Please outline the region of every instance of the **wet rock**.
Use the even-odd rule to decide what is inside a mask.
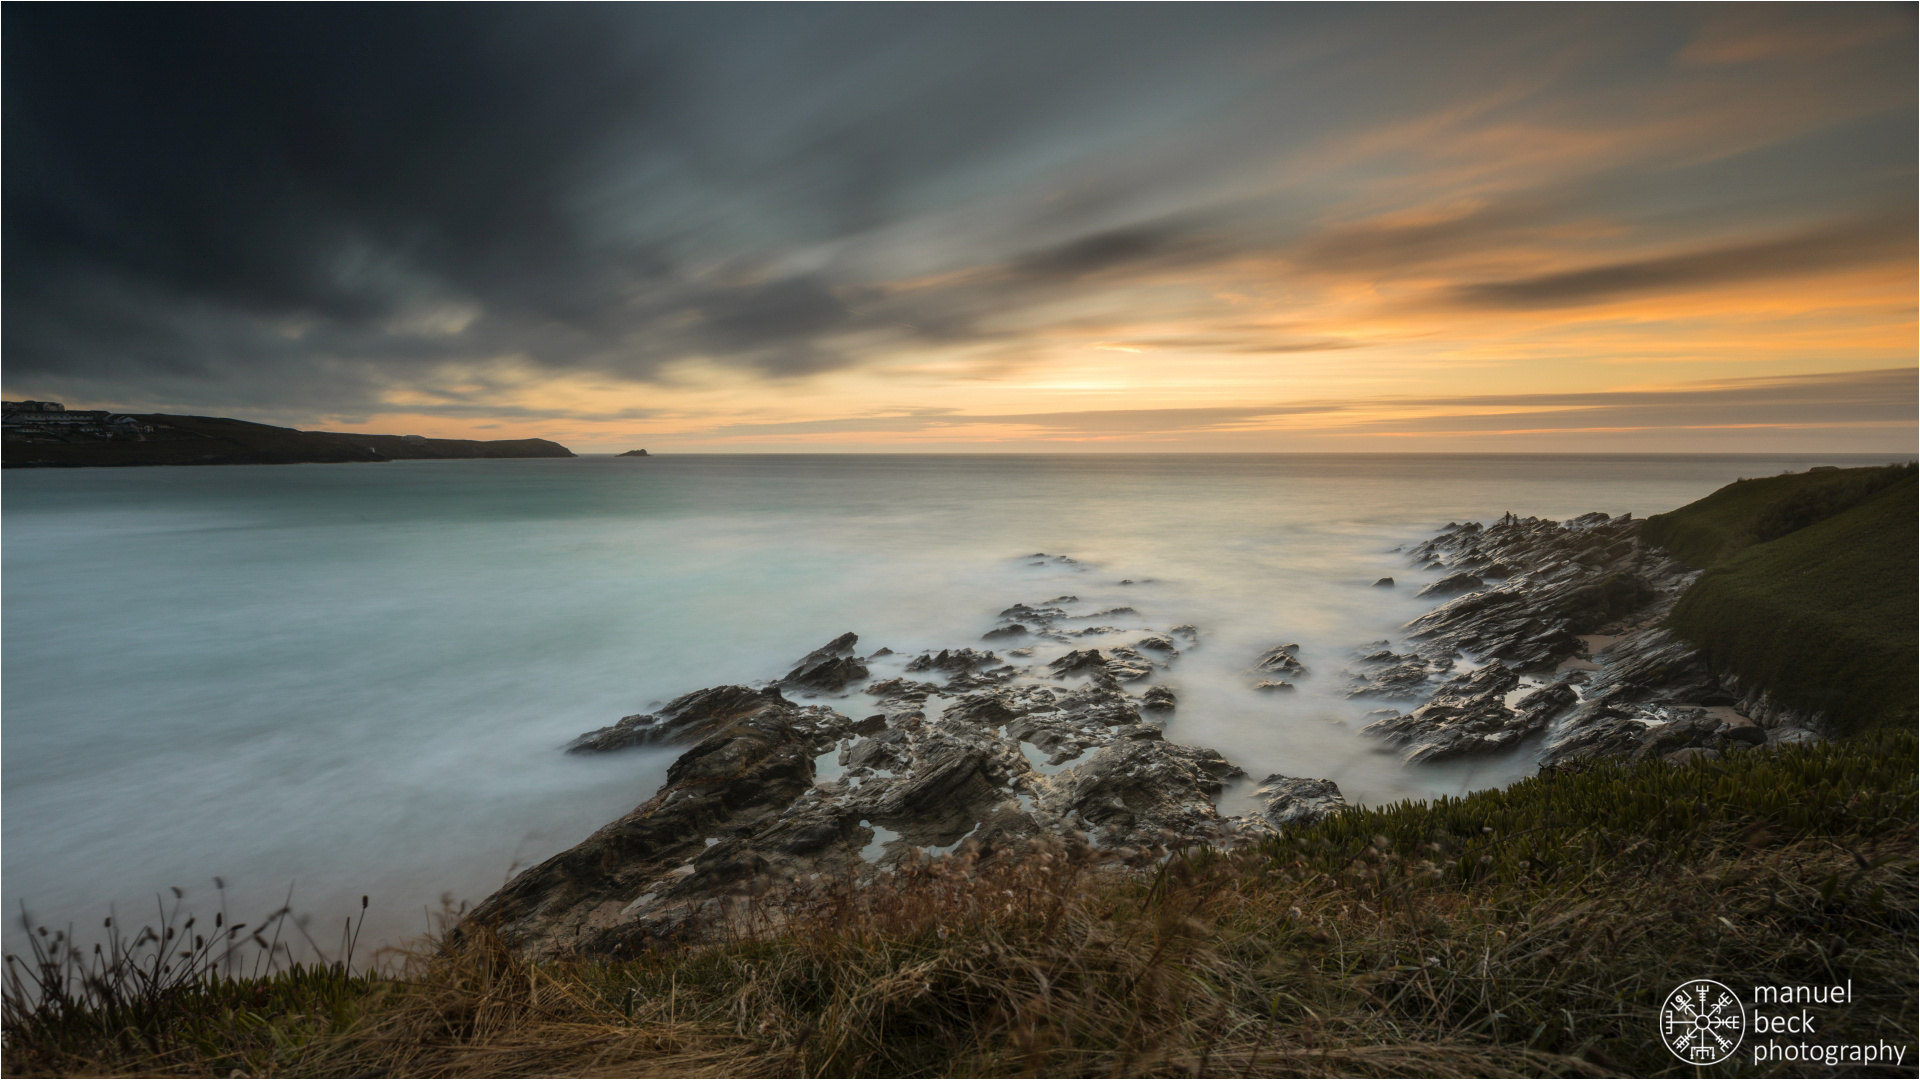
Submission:
[[[1407,747],[1404,757],[1410,763],[1439,760],[1476,752],[1485,752],[1506,748],[1543,727],[1546,721],[1537,713],[1524,713],[1508,707],[1503,698],[1520,683],[1519,675],[1504,665],[1495,663],[1457,676],[1443,684],[1427,703],[1407,713],[1375,721],[1361,732],[1386,739],[1390,744]]]
[[[1299,676],[1307,674],[1307,668],[1297,659],[1297,653],[1300,648],[1299,644],[1285,644],[1269,650],[1256,660],[1253,670],[1257,672],[1284,675]]]
[[[1267,693],[1279,691],[1285,691],[1290,692],[1296,689],[1294,684],[1285,680],[1260,680],[1253,685],[1254,690]]]
[[[716,855],[706,838],[771,822],[813,785],[813,755],[847,729],[828,709],[799,707],[769,695],[739,692],[743,687],[719,687],[678,698],[665,712],[688,700],[729,701],[728,717],[669,767],[666,783],[655,797],[575,846],[519,874],[472,913],[471,922],[497,928],[510,944],[525,944],[537,952],[612,951],[632,934],[673,937],[670,927],[635,927],[620,914],[639,898],[712,894],[729,886],[740,866]]]
[[[1448,650],[1429,650],[1428,656],[1413,652],[1396,654],[1385,640],[1371,643],[1355,651],[1352,661],[1345,671],[1348,698],[1371,697],[1392,700],[1416,700],[1428,690],[1435,677],[1451,669],[1455,661]]]
[[[1198,644],[1199,632],[1196,627],[1190,624],[1182,624],[1172,628],[1169,632],[1170,636],[1185,643],[1188,648],[1192,648]]]
[[[736,685],[699,690],[674,699],[656,713],[625,716],[614,724],[579,736],[565,747],[568,753],[596,753],[654,744],[686,744],[696,742],[741,717],[758,712],[770,704],[785,704],[777,689],[762,690]]]
[[[1143,695],[1141,708],[1148,711],[1171,711],[1176,707],[1177,699],[1173,690],[1164,686],[1154,686],[1147,689]]]
[[[1095,841],[1107,846],[1162,842],[1167,834],[1193,839],[1217,833],[1222,821],[1213,805],[1228,779],[1243,774],[1216,751],[1164,742],[1151,737],[1118,741],[1101,748],[1090,759],[1055,775],[1038,800],[1042,809],[1062,818],[1079,818],[1093,828]]]
[[[1693,573],[1640,545],[1635,522],[1593,513],[1564,523],[1507,515],[1489,529],[1473,523],[1451,527],[1412,551],[1414,561],[1455,571],[1452,576],[1507,576],[1500,585],[1462,595],[1408,625],[1415,637],[1446,644],[1475,655],[1505,660],[1520,670],[1543,670],[1580,651],[1577,635],[1655,622],[1692,579]]]
[[[910,672],[919,672],[936,670],[959,674],[970,672],[977,668],[1002,663],[1002,658],[990,652],[968,648],[955,649],[943,649],[937,654],[923,654],[908,663],[905,669]]]
[[[867,687],[867,692],[879,698],[884,702],[904,701],[916,704],[922,703],[931,695],[940,692],[943,688],[936,684],[914,681],[899,677],[874,683]]]
[[[1057,677],[1061,677],[1098,672],[1103,674],[1107,672],[1107,658],[1097,649],[1073,651],[1049,663],[1047,668]]]
[[[1130,646],[1118,646],[1109,650],[1106,667],[1109,673],[1116,679],[1122,682],[1136,681],[1149,677],[1153,672],[1155,663]]]
[[[1016,623],[991,630],[982,635],[982,640],[998,640],[1026,636],[1032,632],[1024,625]]]
[[[813,667],[836,658],[853,655],[859,637],[854,632],[847,632],[834,639],[826,645],[809,653],[795,664],[795,671]]]
[[[1172,639],[1168,636],[1155,634],[1141,639],[1134,643],[1135,648],[1164,654],[1170,657],[1177,656],[1179,651]]]
[[[1391,577],[1382,577],[1373,582],[1373,587],[1380,587],[1391,588],[1395,587],[1395,580]]]
[[[1419,597],[1448,596],[1481,588],[1486,582],[1477,574],[1462,572],[1446,576],[1422,589],[1415,595]]]
[[[870,671],[863,661],[855,657],[840,657],[823,661],[811,667],[799,667],[782,679],[780,685],[799,690],[826,693],[836,693],[845,689],[849,684],[868,678]]]
[[[850,683],[867,678],[870,673],[864,662],[851,654],[858,639],[856,634],[848,632],[802,658],[788,674],[779,681],[780,685],[799,690],[832,693],[840,692]]]
[[[1261,816],[1274,826],[1281,827],[1312,824],[1348,805],[1336,784],[1326,779],[1295,778],[1274,774],[1265,778],[1255,792],[1262,805]]]

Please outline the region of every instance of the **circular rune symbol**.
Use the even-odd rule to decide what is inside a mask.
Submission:
[[[1722,984],[1702,978],[1684,983],[1670,994],[1660,1009],[1659,1024],[1662,1039],[1670,1051],[1682,1061],[1696,1065],[1711,1065],[1726,1060],[1738,1049],[1746,1029],[1745,1007],[1737,996]]]

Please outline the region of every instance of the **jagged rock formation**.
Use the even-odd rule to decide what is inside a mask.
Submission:
[[[1165,716],[1176,704],[1173,688],[1155,683],[1137,697],[1125,686],[1165,671],[1198,633],[1185,627],[1103,649],[1066,649],[1016,665],[981,649],[948,649],[891,662],[903,673],[865,683],[842,681],[858,638],[849,632],[808,655],[771,687],[724,686],[697,691],[574,740],[570,753],[600,753],[649,744],[689,745],[654,798],[573,848],[518,875],[472,914],[514,946],[541,955],[629,952],[713,932],[719,909],[752,896],[774,907],[826,881],[858,886],[904,861],[969,847],[1003,848],[1048,835],[1124,853],[1163,851],[1168,844],[1218,843],[1312,820],[1345,805],[1332,782],[1269,776],[1260,815],[1224,818],[1214,803],[1241,770],[1214,750],[1168,743],[1148,716]],[[1117,614],[1071,615],[1072,596],[1036,606],[1016,605],[1007,614],[1044,625]],[[780,692],[798,687],[838,695],[833,705],[798,705]]]
[[[1408,712],[1390,711],[1362,730],[1401,748],[1409,764],[1509,749],[1529,738],[1542,737],[1541,761],[1549,767],[1580,757],[1637,756],[1765,741],[1766,731],[1730,708],[1736,700],[1696,650],[1657,626],[1697,574],[1643,542],[1631,517],[1594,513],[1563,522],[1505,516],[1491,527],[1455,523],[1411,552],[1415,565],[1446,573],[1420,595],[1459,595],[1408,624],[1408,651],[1397,654],[1386,640],[1361,648],[1346,673],[1350,696],[1426,701]],[[1435,684],[1469,657],[1477,663]],[[1805,734],[1789,727],[1774,737],[1802,738]],[[1594,651],[1595,637],[1615,639]]]
[[[1262,804],[1262,816],[1272,825],[1281,827],[1311,824],[1348,805],[1334,782],[1324,779],[1294,778],[1273,774],[1264,779],[1254,795]]]

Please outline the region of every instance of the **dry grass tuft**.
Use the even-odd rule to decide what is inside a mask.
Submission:
[[[914,863],[879,888],[827,888],[803,905],[767,912],[743,901],[721,942],[618,961],[529,962],[472,927],[458,945],[387,956],[382,975],[324,981],[308,970],[207,986],[169,999],[167,1024],[131,1042],[9,996],[4,1064],[12,1075],[765,1076],[1217,1076],[1650,1075],[1689,1073],[1655,1039],[1651,1015],[1661,996],[1690,977],[1785,983],[1854,980],[1859,1001],[1821,1031],[1829,1040],[1912,1044],[1915,1034],[1915,738],[1907,732],[1824,746],[1759,751],[1687,767],[1606,765],[1467,798],[1354,812],[1245,850],[1181,852],[1145,870],[1119,869],[1113,856],[1056,840]],[[267,994],[273,1008],[235,1009],[238,993]]]

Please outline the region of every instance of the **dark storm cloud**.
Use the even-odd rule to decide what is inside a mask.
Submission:
[[[942,340],[969,334],[974,317],[963,297],[875,306],[836,272],[724,269],[867,230],[926,209],[926,185],[966,188],[968,169],[1012,166],[1060,123],[1110,139],[1132,112],[1116,82],[1148,96],[1239,27],[1302,21],[1284,13],[1137,11],[1088,19],[1083,12],[803,7],[422,6],[10,7],[5,10],[5,346],[11,381],[57,376],[76,386],[217,384],[227,398],[283,376],[331,386],[330,397],[361,402],[444,361],[510,357],[532,365],[646,378],[672,360],[699,356],[787,377],[851,363],[834,338],[858,330]],[[1124,256],[1125,241],[1098,237],[1036,264],[1036,272],[1060,273]]]
[[[1540,308],[1584,305],[1650,291],[1691,289],[1793,276],[1835,267],[1882,262],[1913,253],[1913,216],[1904,214],[1841,222],[1791,235],[1755,242],[1725,244],[1664,257],[1626,261],[1516,280],[1468,285],[1454,289],[1454,297],[1465,305],[1501,308]]]
[[[1357,281],[1380,269],[1441,260],[1588,214],[1582,195],[1507,201],[1441,224],[1305,226],[1400,159],[1289,188],[1288,155],[1480,93],[1488,70],[1525,70],[1549,43],[1592,49],[1593,63],[1538,78],[1546,96],[1610,84],[1620,71],[1661,71],[1694,29],[1666,11],[1617,20],[1595,11],[1410,9],[1387,21],[1337,6],[341,5],[105,6],[13,4],[4,8],[4,343],[8,382],[17,391],[138,406],[374,409],[397,397],[473,409],[512,381],[490,367],[659,381],[678,360],[732,366],[748,378],[793,379],[929,344],[1002,343],[1039,322],[1079,317],[1065,301],[1157,274],[1262,259]],[[1532,306],[1708,282],[1804,258],[1842,264],[1869,241],[1811,238],[1613,264],[1527,281],[1477,281],[1454,295],[1471,306]],[[1278,353],[1352,347],[1330,326],[1289,338],[1196,322],[1188,336],[1222,352]],[[1848,92],[1879,102],[1883,82],[1898,89],[1889,129],[1908,130],[1911,57],[1903,38],[1877,66],[1847,61]],[[1846,173],[1910,183],[1911,156],[1889,152]],[[1796,159],[1766,176],[1820,171]]]
[[[1110,271],[1133,271],[1202,260],[1217,253],[1221,249],[1191,221],[1162,221],[1087,235],[1020,256],[1010,267],[1016,279],[1070,281]]]

